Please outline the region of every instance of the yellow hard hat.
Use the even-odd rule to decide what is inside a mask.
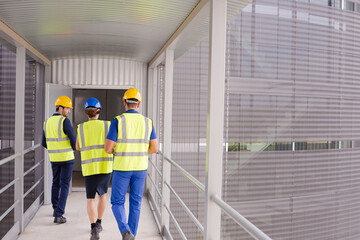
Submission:
[[[64,107],[73,108],[72,106],[72,102],[70,98],[66,96],[61,96],[57,98],[54,104],[55,106],[59,106],[59,105]]]
[[[125,93],[123,97],[123,100],[130,99],[137,99],[140,103],[142,100],[141,95],[139,91],[140,90],[138,90],[134,88],[129,88],[131,89],[128,89]]]

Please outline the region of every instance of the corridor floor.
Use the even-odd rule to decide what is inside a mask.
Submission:
[[[69,196],[67,202],[66,211],[64,215],[67,219],[67,223],[58,225],[53,223],[52,208],[50,204],[41,206],[38,212],[19,237],[18,240],[58,240],[62,239],[71,240],[83,240],[90,239],[90,225],[86,210],[86,196],[85,192],[73,192]],[[149,205],[145,197],[143,197],[138,233],[135,240],[161,240],[161,238]],[[109,192],[107,198],[107,204],[102,224],[104,229],[100,234],[100,240],[107,240],[122,239],[121,235],[117,227],[117,224],[111,210],[110,198],[111,192]],[[126,210],[128,210],[128,204],[126,206]],[[128,194],[126,202],[128,203]]]

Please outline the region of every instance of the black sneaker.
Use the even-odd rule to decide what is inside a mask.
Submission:
[[[122,235],[123,240],[135,240],[135,236],[128,230],[127,230],[123,232]]]
[[[100,222],[96,222],[96,229],[97,227],[99,234],[103,229],[103,228]]]
[[[67,221],[65,217],[61,216],[59,217],[55,217],[54,219],[54,223],[61,224],[66,223],[66,221]]]
[[[90,240],[98,240],[100,239],[99,234],[99,232],[97,227],[95,227],[91,229],[91,236]]]

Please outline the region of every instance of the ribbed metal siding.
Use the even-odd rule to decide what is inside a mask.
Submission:
[[[92,87],[128,87],[133,86],[139,89],[141,92],[143,99],[146,99],[147,68],[147,64],[141,62],[112,58],[106,58],[94,57],[92,58],[60,59],[52,61],[52,82],[57,84],[70,85],[78,85]]]
[[[329,240],[360,239],[360,209],[358,205],[360,198],[360,163],[358,159],[360,151],[358,144],[360,129],[360,76],[359,33],[360,14],[327,6],[327,1],[315,1],[312,5],[309,1],[267,0],[256,0],[233,18],[228,24],[226,105],[224,134],[226,143],[230,146],[238,144],[239,149],[229,149],[224,154],[224,179],[223,198],[273,239],[324,239]],[[222,239],[253,239],[226,216],[223,216],[222,229]]]

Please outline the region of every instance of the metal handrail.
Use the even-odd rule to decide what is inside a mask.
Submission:
[[[175,218],[171,211],[165,203],[164,206],[168,212],[174,222],[175,226],[178,231],[180,235],[183,240],[187,240],[187,239],[181,228],[179,224]]]
[[[192,220],[197,226],[202,233],[204,232],[204,227],[202,225],[191,211],[187,206],[181,199],[176,192],[170,185],[169,183],[165,181],[164,183],[167,185],[178,201],[179,203],[183,208]]]
[[[0,166],[10,161],[15,159],[17,157],[21,156],[21,153],[16,153],[12,155],[1,160],[0,161]]]
[[[151,177],[149,173],[146,175],[148,175],[151,182],[155,188],[160,197],[162,198],[162,195],[160,191],[155,183]]]
[[[37,185],[38,185],[44,177],[43,176],[28,190],[23,196],[24,199]]]
[[[16,183],[19,179],[20,178],[17,178],[15,179],[11,182],[5,186],[1,189],[0,190],[0,194],[1,194]]]
[[[39,143],[35,145],[25,150],[24,149],[24,154],[28,154],[26,153],[33,151],[37,148],[41,146],[41,144]]]
[[[213,201],[222,209],[239,225],[253,237],[258,240],[270,240],[272,239],[268,236],[253,224],[240,214],[234,209],[220,198],[216,195],[212,195],[210,199]]]
[[[166,160],[180,171],[184,176],[200,190],[203,192],[205,192],[205,186],[198,180],[194,177],[188,172],[183,168],[172,160],[167,157],[161,153],[163,156],[165,160]]]
[[[45,161],[43,160],[42,160],[35,165],[29,169],[24,173],[24,177],[30,172],[36,168],[43,162]]]
[[[150,158],[149,161],[155,169],[160,176],[162,177],[162,173],[161,172],[155,165]]]
[[[272,239],[234,209],[228,204],[216,195],[211,195],[210,199],[215,203],[240,226],[253,237],[257,240],[272,240]],[[205,193],[205,186],[201,183],[194,177],[179,165],[172,160],[167,157],[161,152],[159,152],[163,157],[166,160],[175,167],[191,182],[199,189]],[[201,224],[197,224],[197,219],[187,207],[186,205],[176,193],[174,189],[170,185],[166,180],[165,183],[174,194],[180,204],[198,227],[204,233],[204,229]],[[164,205],[169,213],[173,219],[178,230],[180,234],[182,233],[181,228],[176,221],[170,210],[166,205]]]
[[[0,166],[16,158],[17,157],[21,156],[21,153],[16,153],[12,155],[1,160],[0,161]],[[40,144],[41,143],[37,144],[25,150],[23,154],[25,154],[36,149],[38,147],[42,145]]]
[[[8,213],[14,209],[17,204],[19,204],[20,201],[18,200],[16,201],[15,201],[13,205],[9,208],[8,209],[8,210],[3,213],[0,217],[0,223],[2,221],[5,216],[7,216]]]
[[[154,206],[153,206],[151,201],[149,202],[150,204],[151,209],[152,207],[152,211],[155,211],[157,215],[158,213],[159,217],[161,214],[160,209],[159,209],[157,204],[156,203],[154,198],[150,191],[147,192],[147,193],[154,202]],[[155,222],[156,220],[159,229],[161,229],[161,224],[159,223],[157,218],[155,216]]]

